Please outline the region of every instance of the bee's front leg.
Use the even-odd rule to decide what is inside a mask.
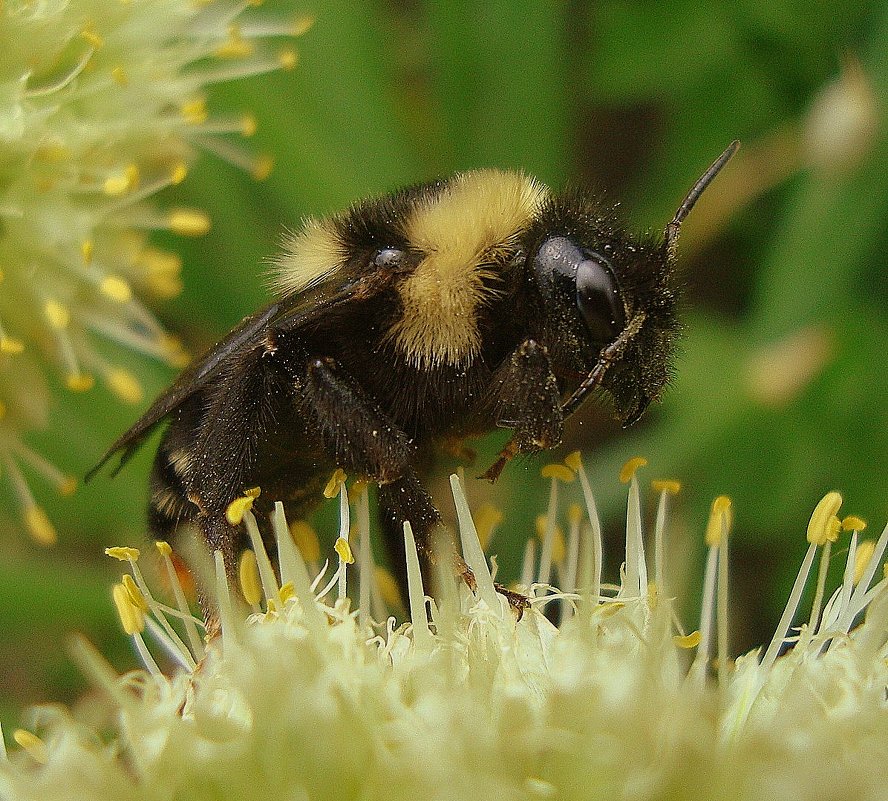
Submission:
[[[560,391],[553,372],[546,347],[532,339],[526,339],[514,350],[508,359],[494,374],[491,386],[491,402],[497,426],[513,428],[514,433],[496,461],[482,477],[495,482],[509,460],[519,453],[531,453],[556,447],[561,442],[563,427]]]

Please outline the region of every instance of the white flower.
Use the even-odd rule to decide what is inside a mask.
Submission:
[[[302,33],[307,21],[288,22],[252,15],[247,2],[171,0],[8,0],[0,5],[0,473],[11,483],[29,531],[39,543],[51,544],[56,534],[27,487],[22,464],[68,493],[75,483],[26,445],[22,433],[47,426],[50,388],[60,383],[75,392],[90,390],[97,378],[124,402],[140,404],[143,391],[137,378],[120,364],[122,346],[180,366],[187,358],[178,342],[164,331],[144,301],[173,297],[181,290],[179,256],[150,245],[149,232],[163,228],[185,236],[202,235],[210,225],[206,212],[194,209],[160,209],[153,201],[158,191],[184,180],[198,150],[209,150],[261,176],[268,171],[268,159],[254,159],[229,139],[253,134],[256,122],[249,116],[215,117],[208,110],[204,93],[208,85],[295,64],[295,52],[281,39]]]
[[[877,569],[888,541],[888,528],[872,547],[856,544],[862,520],[836,517],[841,499],[831,492],[813,515],[808,537],[824,578],[832,539],[842,527],[852,531],[845,581],[826,601],[819,591],[808,625],[789,631],[799,603],[794,591],[771,648],[730,661],[725,649],[729,501],[717,499],[707,532],[709,554],[700,629],[689,634],[677,631],[675,605],[662,586],[668,587],[668,504],[677,482],[655,482],[660,496],[652,561],[646,559],[635,460],[623,472],[629,488],[626,560],[619,585],[601,584],[597,516],[582,465],[574,455],[569,470],[549,470],[553,485],[578,474],[587,506],[578,544],[554,562],[557,573],[580,575],[577,592],[557,594],[565,619],[557,628],[538,610],[551,588],[537,585],[522,588],[533,600],[520,619],[495,587],[456,476],[452,481],[464,552],[477,581],[477,592],[447,581],[435,601],[424,597],[411,531],[406,527],[412,623],[375,625],[363,605],[354,611],[335,588],[349,566],[343,559],[324,589],[312,583],[278,506],[274,519],[280,567],[276,578],[249,510],[245,514],[257,557],[243,571],[249,585],[263,586],[264,610],[250,615],[232,596],[217,558],[221,634],[204,650],[191,634],[169,634],[171,621],[188,616],[179,602],[164,606],[147,593],[133,550],[115,549],[111,554],[130,561],[133,571],[115,594],[126,627],[140,643],[143,624],[184,666],[169,679],[149,660],[148,672],[119,677],[87,643],[79,640],[74,653],[94,682],[112,697],[118,709],[118,735],[108,744],[55,708],[37,713],[39,735],[17,731],[18,750],[0,770],[0,794],[17,799],[187,798],[192,799],[772,799],[883,798],[886,784],[888,584]],[[359,547],[358,582],[374,575],[369,549]],[[366,491],[358,495],[358,539],[366,542]],[[558,505],[552,504],[546,531],[553,538]],[[806,558],[800,577],[803,586],[814,560]]]

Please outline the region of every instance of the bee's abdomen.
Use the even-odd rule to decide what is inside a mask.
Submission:
[[[166,437],[157,451],[150,480],[150,495],[148,513],[148,522],[152,535],[159,539],[170,539],[180,524],[193,518],[197,509],[188,499],[184,478],[189,465],[189,459],[186,451],[171,449]]]

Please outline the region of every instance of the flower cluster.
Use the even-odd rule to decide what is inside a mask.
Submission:
[[[64,494],[73,490],[75,483],[25,444],[22,434],[49,423],[52,390],[58,387],[80,393],[92,388],[97,379],[126,403],[142,401],[141,383],[120,362],[120,345],[179,366],[187,359],[179,342],[164,332],[147,305],[180,292],[180,257],[150,244],[149,233],[162,228],[184,236],[203,235],[210,223],[205,211],[186,208],[159,209],[153,198],[161,189],[184,180],[196,152],[207,149],[263,177],[270,167],[267,158],[253,158],[231,138],[252,135],[256,123],[250,115],[218,117],[209,113],[205,93],[211,84],[294,66],[297,54],[281,39],[302,33],[308,20],[285,21],[250,15],[249,2],[170,0],[51,0],[44,2],[9,0],[0,5],[0,471],[12,487],[28,530],[39,543],[53,543],[56,534],[30,491],[22,468],[51,482]]]
[[[410,525],[405,525],[411,623],[374,622],[376,582],[368,538],[366,492],[357,492],[358,525],[352,535],[344,482],[336,481],[345,518],[337,545],[338,567],[325,582],[323,571],[313,580],[278,504],[273,517],[279,561],[274,570],[246,502],[239,507],[255,549],[242,563],[241,584],[252,613],[232,594],[219,556],[215,565],[221,631],[204,647],[179,589],[169,605],[153,597],[131,548],[110,549],[132,567],[115,590],[115,603],[146,664],[146,671],[120,676],[82,639],[73,649],[80,664],[118,708],[117,736],[108,743],[58,708],[38,709],[33,730],[14,732],[19,747],[0,768],[0,795],[18,799],[243,799],[460,799],[464,798],[565,799],[878,799],[884,795],[888,741],[888,580],[877,574],[888,540],[888,527],[876,543],[860,541],[861,519],[837,517],[842,498],[832,492],[817,506],[808,529],[809,551],[770,646],[732,661],[727,652],[727,544],[732,507],[725,497],[715,500],[706,535],[708,550],[700,627],[688,634],[679,627],[665,555],[669,552],[668,507],[677,482],[655,482],[660,504],[652,538],[643,537],[637,460],[627,465],[623,477],[629,485],[625,562],[617,585],[601,581],[600,526],[583,466],[576,456],[549,470],[553,488],[540,559],[528,557],[530,608],[520,617],[497,590],[457,477],[451,479],[464,555],[476,578],[476,591],[444,579],[434,601],[425,595]],[[579,478],[584,500],[583,521],[569,513],[570,535],[558,546],[558,483]],[[843,581],[829,596],[825,590],[832,545],[844,530],[850,539]],[[806,623],[792,631],[800,594],[820,552],[814,603]],[[142,637],[146,631],[182,666],[170,679],[159,670]],[[574,575],[573,592],[555,592],[544,575],[555,566],[562,582]],[[561,625],[556,627],[539,610],[552,602],[561,606]],[[349,600],[351,563],[358,567],[357,604]],[[169,545],[158,546],[170,577]],[[356,559],[349,540],[359,537]]]

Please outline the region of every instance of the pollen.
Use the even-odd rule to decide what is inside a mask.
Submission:
[[[576,450],[567,455],[564,459],[564,464],[574,472],[579,472],[582,466],[581,454],[579,450]]]
[[[51,299],[45,302],[44,307],[44,312],[49,323],[52,327],[58,330],[67,328],[71,320],[71,315],[68,308],[58,301]]]
[[[81,38],[83,39],[94,48],[98,49],[103,46],[104,41],[100,35],[96,33],[91,26],[83,29],[80,34]]]
[[[48,751],[46,745],[43,740],[33,733],[27,730],[21,729],[16,729],[13,733],[13,738],[18,745],[36,762],[42,765],[48,763]]]
[[[94,250],[94,241],[90,239],[82,241],[80,248],[81,256],[85,264],[90,264],[92,261]]]
[[[244,514],[251,509],[255,500],[255,496],[245,495],[232,501],[226,509],[226,518],[231,525],[239,525],[243,520]]]
[[[208,115],[205,98],[195,98],[182,104],[180,108],[180,112],[185,122],[190,125],[199,125],[206,122]]]
[[[252,42],[243,38],[240,28],[236,25],[230,25],[228,32],[228,39],[216,49],[215,55],[220,58],[230,59],[245,58],[252,54],[254,47]]]
[[[24,350],[24,343],[19,340],[4,336],[0,336],[0,354],[13,355],[21,354]]]
[[[127,593],[130,602],[139,610],[143,613],[148,612],[149,608],[148,603],[143,594],[130,574],[125,574],[122,578],[121,582]]]
[[[136,548],[125,546],[116,546],[112,547],[109,547],[104,550],[105,555],[120,561],[136,562],[139,558],[141,552]]]
[[[77,490],[78,482],[76,478],[72,476],[65,476],[58,482],[58,493],[64,497],[69,497]]]
[[[289,599],[295,596],[295,590],[293,582],[292,581],[284,583],[281,587],[278,594],[280,599],[281,604],[286,604]]]
[[[712,502],[710,514],[707,524],[705,539],[706,544],[710,547],[717,547],[721,542],[723,534],[731,528],[733,514],[731,500],[726,496],[723,495],[718,497]]]
[[[251,172],[254,179],[260,181],[267,179],[273,170],[274,166],[274,159],[268,154],[258,156],[255,160],[252,167]]]
[[[346,564],[353,564],[355,560],[348,540],[343,537],[338,537],[334,545],[334,549],[339,557],[340,561]]]
[[[620,483],[628,484],[635,475],[638,469],[647,465],[648,462],[646,458],[638,456],[639,457],[634,457],[625,462],[620,471],[619,476]]]
[[[491,537],[495,529],[503,521],[503,515],[501,511],[491,503],[484,503],[476,509],[473,515],[479,540],[480,540],[482,549],[486,550],[490,542]]]
[[[654,480],[650,483],[655,492],[673,495],[677,495],[681,490],[681,483],[676,480],[667,479],[665,480]]]
[[[686,635],[677,635],[673,637],[673,641],[679,648],[686,649],[692,649],[698,646],[701,641],[701,634],[699,630],[696,630]]]
[[[241,591],[247,603],[252,606],[257,606],[262,598],[262,589],[256,556],[253,550],[247,549],[241,553],[238,570]]]
[[[99,287],[101,292],[110,299],[118,303],[128,303],[132,298],[132,290],[128,282],[120,276],[113,275],[109,275],[102,280]]]
[[[77,372],[67,376],[65,381],[66,385],[70,391],[78,393],[86,392],[92,389],[95,383],[95,379],[92,375],[85,373]]]
[[[541,475],[543,478],[556,479],[566,483],[571,483],[575,478],[575,473],[565,465],[560,463],[552,463],[544,466],[541,470]]]
[[[129,83],[129,79],[126,71],[122,65],[118,65],[112,68],[111,73],[112,78],[119,86],[126,87]]]
[[[113,600],[122,626],[126,635],[131,635],[140,634],[144,629],[144,616],[138,607],[133,604],[127,591],[123,584],[117,584],[113,586],[112,594]]]
[[[313,563],[318,561],[320,557],[320,547],[317,534],[312,526],[304,520],[297,520],[290,524],[289,529],[292,537],[304,560],[309,563]]]
[[[390,608],[397,608],[403,604],[398,584],[391,572],[381,565],[375,565],[373,571],[375,582],[379,590],[383,600]]]
[[[842,527],[837,515],[843,501],[842,496],[836,491],[831,491],[822,498],[815,508],[811,516],[807,530],[807,542],[817,545],[823,545],[827,542],[835,542]]]
[[[288,71],[294,69],[298,63],[298,54],[294,49],[288,48],[281,51],[278,56],[278,60],[281,68]]]
[[[569,506],[568,511],[568,520],[571,525],[579,525],[582,521],[585,514],[583,507],[575,503]]]
[[[301,36],[311,29],[315,22],[315,17],[312,15],[301,15],[296,17],[291,26],[289,31],[291,36],[297,37]]]
[[[863,519],[857,516],[849,515],[842,519],[841,527],[843,531],[855,531],[860,532],[866,529],[867,525]]]
[[[51,546],[56,544],[57,540],[57,533],[42,507],[35,505],[31,505],[25,511],[25,521],[27,529],[32,539],[37,543],[44,546]]]
[[[205,235],[210,230],[211,224],[209,216],[202,210],[181,208],[170,212],[168,219],[168,225],[171,231],[179,235],[196,237]]]
[[[336,468],[326,485],[323,492],[325,498],[331,499],[338,494],[342,485],[346,482],[347,476],[345,472],[340,468]]]
[[[155,541],[155,546],[160,555],[166,557],[171,557],[173,553],[172,549],[170,545],[167,541],[160,540]]]
[[[246,114],[241,117],[241,134],[245,137],[251,137],[256,134],[257,126],[257,122],[255,116],[251,114]]]
[[[875,550],[876,544],[874,540],[864,540],[858,543],[855,553],[853,584],[856,585],[859,583],[871,561]]]
[[[143,396],[143,390],[140,384],[133,374],[126,370],[118,368],[109,371],[106,380],[109,387],[116,396],[127,403],[135,405],[141,403]]]

